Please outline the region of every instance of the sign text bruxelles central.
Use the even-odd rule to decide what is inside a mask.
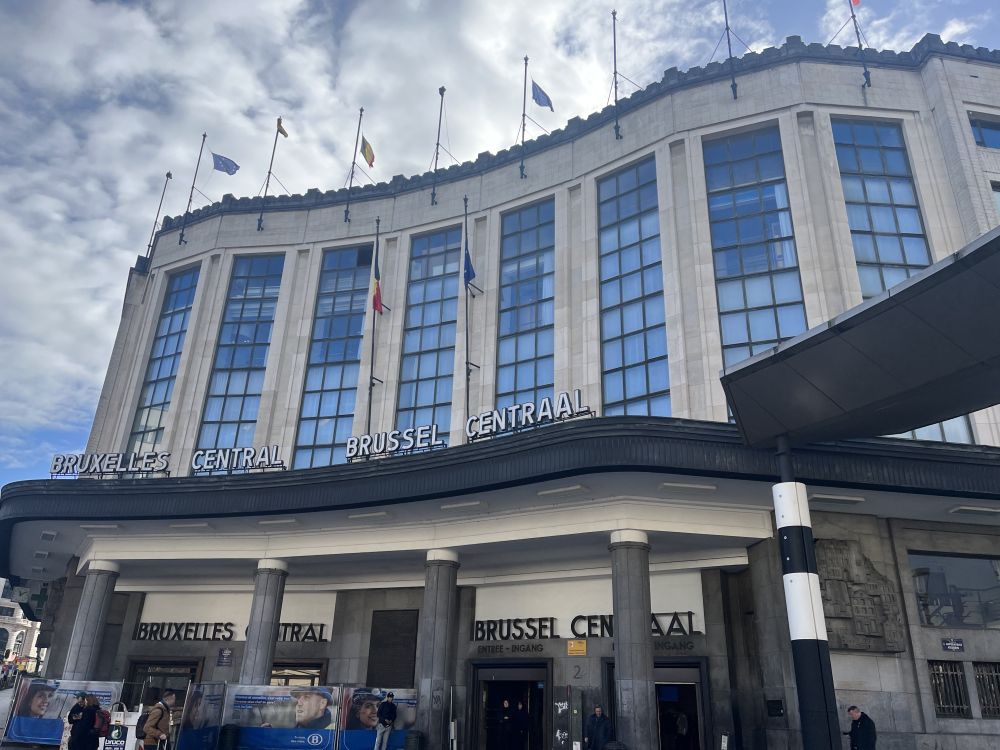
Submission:
[[[582,404],[582,392],[578,389],[571,392],[561,392],[553,398],[545,397],[536,404],[532,402],[516,404],[470,416],[465,423],[465,435],[472,441],[494,435],[585,415],[590,413],[590,409]],[[346,448],[346,456],[348,460],[412,450],[422,450],[445,446],[444,441],[439,437],[438,426],[433,424],[406,429],[349,437]]]

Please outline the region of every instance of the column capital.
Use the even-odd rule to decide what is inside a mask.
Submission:
[[[458,554],[453,550],[447,549],[429,549],[426,554],[426,565],[439,564],[452,565],[459,566]]]
[[[628,529],[630,530],[618,530],[611,532],[609,550],[621,546],[633,546],[642,547],[649,549],[648,535],[644,531]]]
[[[257,566],[257,571],[279,571],[287,574],[288,570],[288,566],[286,562],[279,559],[266,558],[258,561]]]
[[[113,573],[117,574],[120,573],[120,565],[115,562],[103,560],[90,560],[87,565],[86,573]]]

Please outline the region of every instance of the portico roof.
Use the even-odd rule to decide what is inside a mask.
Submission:
[[[794,445],[899,433],[982,409],[1000,402],[1000,231],[998,227],[896,287],[764,353],[723,371],[722,383],[738,426],[749,446],[770,447],[784,434]]]

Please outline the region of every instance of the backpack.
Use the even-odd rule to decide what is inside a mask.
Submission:
[[[137,721],[135,735],[137,739],[142,740],[146,738],[145,725],[148,720],[150,713],[150,709],[141,713]]]
[[[107,738],[110,729],[111,721],[110,713],[107,710],[99,709],[96,714],[95,719],[95,724],[94,728],[98,737]]]

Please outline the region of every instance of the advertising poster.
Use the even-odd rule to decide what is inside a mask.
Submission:
[[[228,685],[224,703],[223,724],[239,726],[238,750],[334,750],[339,713],[340,691],[338,687],[324,686],[256,686]]]
[[[226,689],[225,683],[190,683],[186,697],[177,736],[177,750],[215,750],[222,721],[223,707]]]
[[[388,744],[389,750],[403,750],[408,730],[414,727],[416,720],[417,695],[415,690],[404,689],[358,687],[356,688],[345,688],[341,714],[340,750],[373,750],[375,743],[378,706],[391,691],[394,695],[394,702],[397,707],[397,717]]]
[[[66,717],[70,709],[77,701],[80,693],[97,695],[102,708],[110,710],[111,704],[120,698],[121,682],[62,681],[39,679],[22,679],[12,703],[12,709],[6,732],[6,738],[13,742],[59,746],[63,737]]]

